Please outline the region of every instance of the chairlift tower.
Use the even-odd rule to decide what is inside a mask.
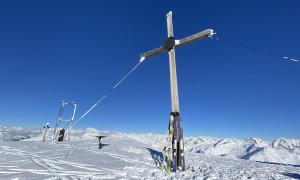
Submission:
[[[207,29],[205,30],[179,40],[175,40],[173,30],[172,15],[171,11],[166,15],[167,21],[168,38],[165,40],[164,45],[160,47],[142,54],[141,55],[141,60],[139,61],[144,61],[144,59],[167,51],[169,55],[170,77],[171,101],[171,111],[170,115],[168,132],[167,145],[164,149],[162,154],[167,154],[168,159],[166,171],[167,172],[180,170],[185,171],[184,145],[183,140],[183,131],[181,123],[179,104],[178,92],[177,79],[176,67],[175,56],[175,48],[206,37],[210,37],[214,34],[212,29]],[[164,165],[160,166],[163,168]]]
[[[59,111],[59,112],[55,128],[54,130],[53,139],[54,141],[57,137],[57,134],[59,130],[60,126],[60,123],[63,121],[68,123],[61,129],[67,128],[65,127],[68,127],[67,136],[67,140],[69,140],[69,135],[72,128],[73,123],[75,115],[77,104],[74,102],[69,102],[62,100],[61,107]],[[71,118],[67,119],[64,119],[63,116],[64,109],[66,105],[73,106],[73,110],[72,113]]]

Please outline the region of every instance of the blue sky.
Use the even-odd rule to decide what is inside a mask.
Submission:
[[[208,28],[214,29],[217,33],[215,37],[270,51],[290,57],[300,58],[300,35],[299,12],[300,1],[290,0],[284,2],[267,0],[239,1],[139,1],[135,0],[113,1],[19,1],[12,0],[0,2],[0,126],[42,127],[48,121],[53,128],[56,121],[61,100],[76,101],[78,105],[76,120],[95,103],[127,73],[132,67],[138,63],[140,54],[161,46],[167,36],[166,15],[169,11],[173,11],[173,19],[175,39],[179,39]],[[238,138],[255,137],[266,139],[273,139],[278,137],[299,138],[300,116],[300,64],[272,56],[208,39],[204,39],[176,49],[176,55],[181,116],[185,136],[201,136],[234,137]],[[75,129],[90,127],[105,130],[138,133],[167,133],[168,117],[171,110],[170,99],[168,55],[164,53],[148,59],[109,96],[74,127]]]

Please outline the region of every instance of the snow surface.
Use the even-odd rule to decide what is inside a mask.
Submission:
[[[43,136],[43,129],[4,128],[0,126],[0,179],[118,179],[203,179],[207,180],[220,179],[300,179],[300,140],[292,139],[277,139],[271,142],[265,141],[258,138],[249,138],[244,140],[231,138],[197,137],[185,137],[185,144],[186,171],[174,173],[166,174],[158,168],[162,155],[161,150],[165,142],[166,136],[155,134],[129,134],[114,132],[99,131],[93,128],[89,128],[82,130],[73,130],[70,136],[70,140],[61,142],[52,141],[51,137],[54,129],[49,129],[46,139],[46,142],[42,142]],[[97,135],[106,135],[107,137],[103,139],[103,145],[102,149],[98,149],[98,142]]]

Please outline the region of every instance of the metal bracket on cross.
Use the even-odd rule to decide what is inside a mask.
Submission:
[[[172,13],[173,12],[169,12],[166,16],[167,20],[168,36],[163,45],[160,47],[142,54],[141,55],[141,62],[150,57],[164,52],[168,51],[169,57],[170,75],[171,97],[171,102],[172,110],[170,116],[169,126],[167,138],[167,146],[164,148],[163,153],[164,157],[161,166],[162,170],[163,168],[167,172],[179,170],[185,171],[184,147],[183,136],[183,131],[181,123],[179,104],[178,92],[177,77],[176,69],[175,52],[175,48],[206,37],[210,37],[215,34],[212,29],[207,29],[198,33],[192,35],[179,40],[175,40],[173,32]]]

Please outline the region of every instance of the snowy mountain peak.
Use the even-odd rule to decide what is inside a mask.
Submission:
[[[246,141],[244,142],[252,144],[259,146],[265,146],[269,143],[268,142],[261,140],[263,139],[257,138],[248,138],[244,140]]]
[[[215,146],[213,147],[224,146],[232,146],[230,145],[235,144],[239,143],[239,140],[238,140],[234,138],[224,138],[226,139],[222,139],[213,145]]]
[[[300,150],[300,140],[296,139],[290,139],[281,138],[274,140],[272,143],[272,148],[278,149],[295,150]]]

